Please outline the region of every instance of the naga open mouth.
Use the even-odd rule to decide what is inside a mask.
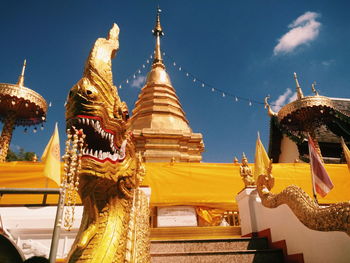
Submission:
[[[79,130],[82,129],[84,134],[86,135],[85,142],[82,153],[83,154],[82,158],[91,158],[99,162],[103,162],[108,161],[114,163],[118,162],[122,162],[125,158],[125,153],[127,140],[124,140],[119,147],[114,143],[115,132],[112,131],[103,127],[103,123],[100,117],[88,116],[83,115],[79,115],[74,118],[67,120],[67,129],[74,127]]]

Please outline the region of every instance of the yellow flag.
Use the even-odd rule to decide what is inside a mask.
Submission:
[[[59,187],[60,185],[61,174],[60,155],[60,146],[59,141],[58,126],[56,122],[55,127],[55,129],[43,153],[41,158],[45,166],[44,171],[44,176],[56,182]]]
[[[343,138],[342,136],[341,138],[341,142],[345,158],[346,159],[349,171],[350,171],[350,151],[345,143],[344,139]]]
[[[254,177],[255,181],[257,180],[258,176],[262,174],[266,174],[266,171],[269,166],[270,160],[262,143],[260,139],[260,136],[258,132],[258,137],[256,143],[255,159],[254,170]]]

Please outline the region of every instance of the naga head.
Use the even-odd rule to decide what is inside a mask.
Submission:
[[[112,65],[111,61],[119,48],[119,39],[118,41],[119,30],[118,26],[114,24],[107,37],[97,39],[90,53],[85,65],[83,76],[72,88],[69,93],[66,104],[66,121],[67,129],[82,129],[86,136],[81,159],[80,180],[95,180],[104,179],[103,185],[117,186],[120,193],[130,197],[132,189],[140,182],[139,170],[142,170],[141,160],[136,156],[131,132],[127,129],[129,115],[127,105],[121,101],[116,87],[113,83],[112,69]]]

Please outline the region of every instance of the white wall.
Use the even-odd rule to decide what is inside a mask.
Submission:
[[[57,207],[53,206],[48,206],[46,207],[0,207],[0,214],[4,228],[11,236],[17,245],[23,252],[26,258],[36,255],[44,256],[48,258],[50,249],[51,242]],[[75,211],[75,219],[73,227],[71,231],[67,231],[62,228],[60,234],[60,239],[57,252],[57,258],[65,258],[68,253],[77,233],[81,220],[83,208],[82,206],[76,206]]]
[[[285,240],[287,245],[287,254],[303,253],[305,262],[308,263],[328,263],[332,262],[341,263],[346,263],[350,262],[350,238],[346,233],[337,231],[331,232],[324,232],[312,230],[302,224],[287,205],[282,205],[273,209],[264,207],[255,189],[246,189],[239,193],[236,198],[238,203],[241,218],[242,232],[242,236],[250,233],[270,229],[271,233],[272,242]]]
[[[2,225],[6,232],[10,234],[10,238],[14,241],[24,254],[26,258],[33,256],[42,256],[49,257],[50,248],[57,208],[56,206],[48,206],[44,207],[0,207],[0,214]],[[69,232],[64,229],[64,214],[63,212],[62,227],[60,233],[60,238],[57,253],[57,258],[65,258],[67,255],[74,241],[79,229],[82,217],[83,210],[83,206],[75,206],[75,218],[73,226]],[[139,187],[146,194],[149,203],[151,192],[151,187]]]
[[[293,163],[296,161],[295,160],[299,159],[299,153],[298,148],[295,142],[294,142],[285,135],[282,136],[280,148],[281,152],[279,158],[278,163]]]

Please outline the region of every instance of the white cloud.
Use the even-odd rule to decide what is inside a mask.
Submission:
[[[297,92],[293,92],[295,93],[290,97],[289,96],[288,103],[295,101],[297,98]]]
[[[143,86],[146,79],[146,76],[138,75],[140,76],[138,76],[134,79],[133,80],[130,85],[132,86],[130,87],[141,88]]]
[[[288,103],[293,101],[297,98],[297,94],[292,92],[291,89],[287,88],[285,92],[281,95],[278,97],[276,101],[271,102],[271,107],[273,111],[277,112],[283,107],[281,106],[285,105],[287,101]]]
[[[284,54],[289,53],[295,50],[299,46],[303,44],[307,44],[313,40],[316,39],[319,34],[319,30],[321,26],[321,23],[315,20],[321,15],[315,12],[307,12],[300,16],[288,26],[291,29],[286,33],[279,39],[278,44],[274,48],[274,55]]]
[[[324,67],[328,67],[335,63],[335,60],[333,59],[329,59],[331,60],[322,61],[321,63]]]

